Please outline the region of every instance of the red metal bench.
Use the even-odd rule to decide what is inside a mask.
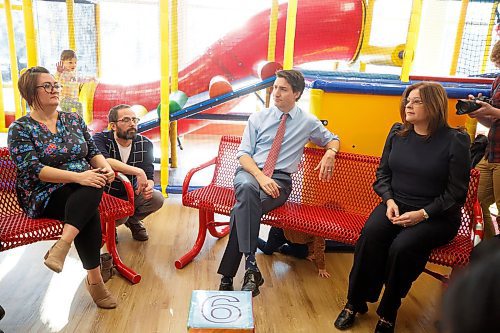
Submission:
[[[270,225],[304,232],[348,244],[355,244],[368,215],[381,200],[372,189],[379,158],[375,157],[339,152],[336,158],[333,180],[324,183],[318,179],[318,172],[314,170],[324,154],[323,149],[305,148],[298,172],[292,175],[293,189],[288,201],[282,206],[272,211],[263,217],[262,222]],[[190,171],[186,176],[183,186],[183,205],[199,209],[199,225],[198,236],[194,246],[189,252],[175,262],[175,266],[180,269],[190,262],[200,251],[203,245],[207,230],[215,237],[224,237],[228,232],[227,222],[214,222],[214,213],[229,215],[235,201],[233,186],[234,173],[239,164],[236,155],[241,137],[224,136],[221,140],[218,154],[216,158]],[[473,235],[474,223],[478,217],[482,223],[480,207],[477,203],[477,190],[479,175],[478,170],[472,170],[467,201],[462,209],[462,219],[459,233],[452,242],[433,251],[429,261],[441,265],[453,267],[466,265],[473,246]],[[193,174],[211,165],[215,165],[213,179],[208,186],[188,192],[189,184]],[[445,279],[440,275],[430,274],[438,278]]]
[[[7,148],[0,148],[0,251],[5,251],[12,248],[25,245],[44,240],[57,240],[62,233],[63,225],[60,221],[47,218],[31,219],[23,212],[18,202],[15,189],[16,185],[16,167],[11,159]],[[141,276],[124,264],[121,260],[116,248],[115,235],[115,220],[134,214],[134,199],[133,188],[127,177],[118,172],[117,177],[123,182],[127,191],[128,201],[114,197],[105,193],[102,198],[99,208],[103,238],[103,242],[112,256],[117,270],[127,279],[134,284],[140,282]]]

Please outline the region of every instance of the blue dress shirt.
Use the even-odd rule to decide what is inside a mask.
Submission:
[[[313,115],[304,111],[296,106],[288,113],[289,116],[286,122],[286,129],[281,149],[276,163],[275,170],[291,173],[296,172],[302,155],[305,144],[309,141],[323,147],[333,140],[339,140],[338,136],[333,134]],[[244,154],[250,155],[259,168],[263,168],[276,134],[283,112],[273,105],[271,108],[252,114],[249,118],[237,155],[238,160]]]

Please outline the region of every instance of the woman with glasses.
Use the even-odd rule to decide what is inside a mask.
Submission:
[[[400,114],[402,122],[393,125],[385,143],[373,188],[383,201],[372,212],[365,224],[355,248],[354,261],[350,274],[347,303],[334,323],[339,330],[349,329],[354,323],[356,314],[368,312],[367,302],[377,302],[384,284],[384,291],[377,310],[380,317],[375,329],[375,333],[394,332],[396,317],[402,300],[407,294],[412,284],[422,272],[432,250],[451,241],[457,233],[460,223],[461,206],[466,200],[470,170],[469,136],[461,130],[452,128],[447,124],[448,100],[444,89],[439,83],[421,82],[409,86],[403,93]]]
[[[68,252],[73,242],[84,267],[87,271],[86,286],[94,301],[100,308],[116,308],[117,300],[104,285],[100,272],[100,249],[102,241],[101,226],[98,208],[105,184],[114,180],[114,173],[107,161],[99,152],[92,139],[83,120],[75,113],[58,112],[60,86],[46,68],[34,67],[27,70],[19,79],[18,86],[20,93],[30,107],[29,114],[16,120],[9,128],[8,143],[11,156],[17,167],[17,194],[20,205],[28,216],[35,218],[45,217],[58,219],[64,222],[62,236],[50,249],[45,256],[45,265],[57,273],[61,272]]]

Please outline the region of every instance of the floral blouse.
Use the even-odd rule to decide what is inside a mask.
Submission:
[[[89,161],[100,153],[91,137],[83,120],[76,113],[69,113],[59,112],[56,125],[57,133],[52,133],[45,124],[39,123],[28,115],[20,118],[11,124],[8,135],[8,142],[10,154],[17,167],[17,180],[16,189],[19,202],[22,208],[27,215],[33,218],[41,216],[49,200],[51,193],[62,186],[62,183],[45,182],[39,179],[39,175],[43,167],[47,166],[75,172],[84,172],[91,168]]]

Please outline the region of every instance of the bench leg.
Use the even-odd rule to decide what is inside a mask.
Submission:
[[[207,227],[208,230],[212,236],[217,238],[221,238],[225,236],[229,233],[229,222],[215,222],[214,219],[214,212],[212,211],[206,211],[206,215]],[[224,226],[219,230],[215,227],[220,227],[218,226]]]
[[[112,255],[114,264],[116,268],[119,273],[133,284],[139,283],[141,279],[141,275],[137,273],[127,266],[122,262],[117,250],[115,238],[115,230],[116,224],[114,219],[106,221],[106,245],[109,252]]]
[[[181,269],[189,263],[198,255],[202,248],[206,237],[207,225],[207,212],[203,209],[199,209],[199,226],[198,235],[193,248],[179,259],[175,261],[175,266],[177,269]]]
[[[442,283],[446,285],[448,283],[449,279],[449,275],[444,275],[430,270],[426,268],[424,268],[424,273],[426,273],[431,276],[442,282]]]

